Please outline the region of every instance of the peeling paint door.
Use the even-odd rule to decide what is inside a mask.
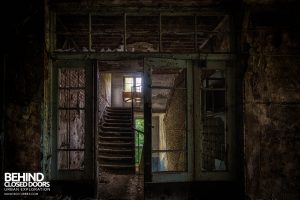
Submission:
[[[145,172],[144,177],[146,182],[168,182],[189,181],[193,179],[193,128],[192,110],[193,106],[192,95],[192,61],[188,60],[159,58],[144,58],[144,109],[145,131],[144,151],[145,165]],[[152,141],[153,134],[158,134],[159,141]],[[158,117],[158,123],[152,123],[153,117]],[[160,131],[152,131],[156,129]]]
[[[53,102],[52,115],[52,136],[51,179],[56,180],[92,180],[94,172],[93,149],[94,147],[93,142],[93,101],[92,97],[93,91],[93,61],[56,61],[53,66],[52,89]]]

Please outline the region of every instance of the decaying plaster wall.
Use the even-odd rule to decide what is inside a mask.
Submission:
[[[299,32],[292,28],[294,18],[281,18],[287,28],[283,29],[275,25],[277,22],[275,16],[270,15],[269,20],[260,17],[260,20],[273,25],[261,27],[253,27],[255,29],[244,34],[245,45],[249,48],[248,67],[244,78],[245,90],[244,104],[245,114],[244,128],[245,134],[245,174],[246,194],[247,198],[252,200],[265,199],[300,199],[299,187],[300,161],[299,151],[300,143],[300,122],[299,118],[300,106],[300,83]]]
[[[105,73],[99,72],[97,77],[99,89],[98,87],[98,120],[101,120],[102,115],[105,110],[106,107],[111,105],[111,98],[112,94],[111,93],[112,77],[111,73]]]
[[[5,91],[1,91],[1,96],[4,95],[5,100],[4,121],[5,131],[4,136],[0,138],[4,140],[4,171],[32,171],[30,172],[40,171],[41,166],[40,162],[42,158],[40,151],[40,146],[42,123],[42,107],[44,68],[43,29],[43,7],[42,2],[38,3],[18,1],[4,5],[5,11],[1,12],[3,19],[6,14],[6,18],[3,22],[4,31],[2,36],[4,39],[1,46],[1,68],[5,68]],[[15,6],[17,2],[18,6]]]
[[[113,73],[112,76],[112,106],[118,107],[122,107],[123,105],[122,95],[123,87],[123,74],[121,73]]]
[[[123,78],[126,76],[127,77],[141,77],[141,73],[126,72],[115,72],[117,73],[112,73],[112,85],[111,90],[112,94],[111,100],[112,98],[112,106],[117,107],[131,107],[131,103],[129,102],[123,102],[123,98],[124,82]],[[137,104],[134,105],[137,106]]]

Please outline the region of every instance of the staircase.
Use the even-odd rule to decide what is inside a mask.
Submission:
[[[99,144],[99,152],[98,157],[100,169],[107,172],[119,174],[133,174],[135,171],[135,165],[134,148],[135,150],[134,141],[134,132],[132,128],[132,118],[131,109],[127,108],[107,107],[103,115],[103,119],[102,123],[100,127]]]

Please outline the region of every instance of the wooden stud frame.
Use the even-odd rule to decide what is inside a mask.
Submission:
[[[141,12],[140,10],[136,10],[134,13],[131,9],[122,11],[115,8],[114,11],[116,12],[107,13],[107,10],[102,12],[85,11],[79,12],[60,12],[56,10],[55,12],[50,12],[50,16],[51,22],[50,27],[51,37],[50,42],[52,42],[50,52],[55,54],[54,50],[56,49],[56,15],[69,14],[87,15],[88,19],[88,52],[80,53],[79,54],[87,55],[93,52],[92,35],[92,16],[123,16],[123,35],[122,33],[124,49],[123,53],[127,51],[127,16],[155,16],[159,17],[159,41],[158,48],[159,52],[163,53],[162,36],[162,29],[163,31],[162,22],[162,17],[167,16],[190,16],[194,18],[194,31],[190,33],[194,38],[194,48],[195,52],[199,52],[199,48],[201,48],[206,45],[206,44],[213,35],[215,33],[221,32],[220,28],[228,18],[228,17],[225,13],[217,12],[219,14],[211,15],[199,12],[173,12],[169,11],[165,12],[155,12],[155,14],[147,12]],[[206,32],[210,34],[206,41],[198,48],[197,23],[197,16],[221,16],[225,17],[221,21],[213,31],[207,31],[203,30],[202,32]],[[64,51],[64,53],[60,52],[59,54],[66,54]],[[76,52],[71,54],[77,54]],[[97,55],[94,52],[93,55]],[[225,31],[224,33],[229,33]]]

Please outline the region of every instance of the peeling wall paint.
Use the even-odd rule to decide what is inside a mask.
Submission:
[[[244,78],[245,90],[245,159],[246,195],[250,200],[265,199],[300,199],[299,187],[300,185],[298,178],[300,172],[299,167],[300,161],[299,157],[300,137],[300,120],[299,122],[300,100],[300,60],[298,56],[290,56],[299,51],[299,41],[296,36],[298,33],[292,29],[280,30],[275,27],[271,27],[267,30],[260,30],[260,27],[256,27],[257,30],[250,32],[245,36],[249,48],[248,69]],[[289,24],[291,19],[285,21]]]

